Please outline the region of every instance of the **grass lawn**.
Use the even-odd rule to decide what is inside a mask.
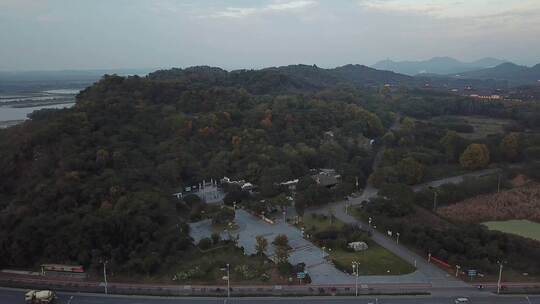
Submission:
[[[360,252],[351,252],[338,248],[333,248],[329,257],[337,268],[348,273],[352,272],[351,263],[354,261],[360,262],[360,275],[388,275],[405,274],[413,272],[415,268],[397,256],[374,242],[369,241],[367,250]],[[336,219],[330,222],[330,217],[324,218],[319,215],[315,217],[309,216],[304,216],[304,226],[313,233],[322,231],[342,228],[346,224]],[[355,208],[350,209],[353,213]],[[312,230],[314,226],[315,230]]]
[[[432,121],[436,123],[465,123],[470,125],[474,127],[474,132],[470,133],[458,133],[462,136],[466,138],[471,140],[484,138],[491,134],[499,134],[504,132],[503,127],[511,122],[511,120],[492,118],[488,117],[474,116],[453,116],[444,116],[433,118]]]
[[[511,220],[507,221],[494,221],[481,223],[486,226],[491,230],[495,230],[507,233],[515,234],[524,237],[534,239],[540,242],[540,223],[533,222],[528,220]]]
[[[360,252],[351,252],[343,250],[334,250],[330,255],[330,257],[338,269],[352,273],[352,262],[356,261],[360,263],[360,275],[386,275],[407,274],[415,271],[414,267],[384,248],[373,242],[368,243],[369,248],[367,250]]]

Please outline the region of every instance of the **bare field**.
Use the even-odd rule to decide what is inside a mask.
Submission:
[[[457,132],[462,136],[471,140],[484,138],[492,134],[499,134],[504,132],[504,127],[512,122],[512,120],[494,118],[477,116],[444,116],[433,119],[434,122],[443,123],[464,123],[470,125],[474,128],[474,132],[470,133]]]
[[[523,237],[530,238],[535,240],[540,241],[540,223],[533,222],[528,220],[511,220],[507,221],[498,221],[486,222],[482,224],[486,226],[491,230],[495,230],[507,233],[515,234]]]
[[[443,217],[455,222],[468,223],[478,223],[492,221],[500,221],[520,219],[540,222],[540,184],[536,183],[529,183],[527,185],[498,193],[477,196],[449,206],[438,209],[437,213]]]

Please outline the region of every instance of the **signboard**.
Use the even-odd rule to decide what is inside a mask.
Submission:
[[[477,274],[477,270],[470,269],[469,271],[468,269],[468,276],[471,277],[475,277]]]
[[[300,279],[304,279],[306,277],[306,273],[304,272],[298,272],[297,274],[297,278]]]

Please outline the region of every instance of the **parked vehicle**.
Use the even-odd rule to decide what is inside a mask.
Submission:
[[[464,297],[460,297],[460,298],[455,299],[454,303],[457,304],[469,303],[469,299]]]
[[[29,290],[25,295],[25,300],[27,304],[50,304],[55,303],[57,297],[54,291],[46,290],[40,290],[42,291],[34,290]]]

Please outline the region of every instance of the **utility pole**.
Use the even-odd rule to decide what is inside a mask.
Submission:
[[[503,268],[503,264],[502,262],[498,262],[499,266],[499,274],[497,286],[497,294],[500,294],[501,285],[502,273]]]
[[[108,294],[108,284],[107,279],[106,266],[108,262],[108,260],[104,260],[103,262],[102,260],[103,265],[103,269],[104,283],[104,288],[105,294]]]

